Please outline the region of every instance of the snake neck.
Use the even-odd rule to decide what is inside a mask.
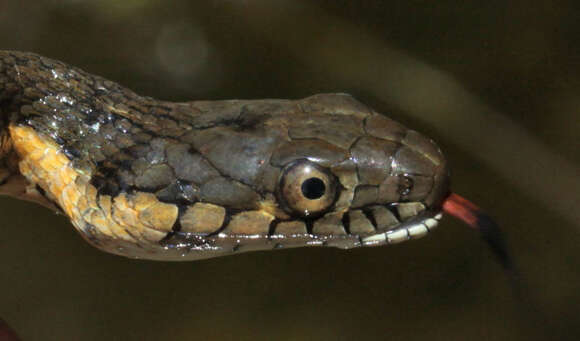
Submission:
[[[36,182],[31,180],[30,167],[25,167],[26,156],[21,152],[30,146],[30,139],[16,138],[14,132],[18,130],[22,138],[22,132],[28,132],[38,136],[49,145],[54,145],[57,136],[63,133],[58,122],[66,122],[67,118],[51,102],[56,98],[62,98],[71,88],[59,78],[66,78],[67,67],[62,63],[49,60],[34,54],[14,51],[0,51],[0,195],[5,195],[40,204],[54,210],[60,210],[42,187]],[[75,85],[73,91],[81,87],[90,80],[80,73],[78,79],[70,83]],[[39,147],[36,154],[42,155],[46,150]]]
[[[22,89],[17,80],[17,73],[14,67],[15,59],[5,52],[0,51],[0,191],[11,177],[18,174],[17,158],[13,148],[13,144],[8,131],[9,122],[14,113],[20,105],[19,101],[21,97]]]
[[[11,176],[18,173],[17,160],[16,154],[15,154],[12,141],[9,135],[7,130],[2,127],[0,133],[0,186]]]
[[[0,195],[13,197],[18,199],[32,202],[46,207],[52,210],[58,211],[60,210],[54,202],[47,197],[45,191],[27,178],[20,170],[21,156],[19,156],[14,145],[14,141],[11,136],[8,128],[3,128],[0,132]]]
[[[13,143],[8,130],[11,115],[19,105],[18,101],[19,95],[22,90],[17,81],[12,77],[11,73],[12,68],[10,66],[13,60],[7,56],[2,55],[0,59],[0,195],[7,195],[21,198],[26,191],[26,182],[20,174],[18,167],[18,158],[14,148]]]

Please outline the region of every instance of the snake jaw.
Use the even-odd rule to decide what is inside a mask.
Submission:
[[[378,246],[388,244],[394,244],[406,241],[412,239],[417,239],[425,236],[436,228],[443,216],[441,212],[440,213],[425,215],[420,217],[416,217],[413,219],[385,232],[374,234],[361,239],[364,246]]]

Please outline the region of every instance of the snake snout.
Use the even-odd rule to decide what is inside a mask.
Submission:
[[[355,161],[359,180],[354,192],[352,207],[362,207],[374,204],[392,204],[410,202],[418,202],[429,208],[439,207],[448,191],[448,172],[445,160],[441,152],[434,142],[413,130],[398,131],[398,124],[384,117],[376,118],[373,126],[366,129],[369,134],[359,139],[351,149],[351,157]]]

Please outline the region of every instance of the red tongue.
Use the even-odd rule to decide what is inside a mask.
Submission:
[[[512,261],[508,252],[500,230],[497,224],[477,206],[466,199],[452,192],[444,201],[442,207],[444,212],[457,218],[479,232],[481,236],[487,243],[502,265],[508,272],[515,276],[515,272]]]
[[[482,214],[481,210],[477,206],[466,199],[452,192],[443,203],[442,207],[444,212],[453,216],[464,222],[472,228],[480,231],[481,227],[477,225],[479,224],[478,215]]]

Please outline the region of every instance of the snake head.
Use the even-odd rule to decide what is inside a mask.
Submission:
[[[270,165],[282,168],[275,191],[278,204],[289,215],[289,221],[282,215],[278,214],[284,233],[296,227],[296,232],[304,230],[319,237],[321,243],[346,248],[361,244],[367,246],[398,242],[422,236],[437,225],[442,202],[448,194],[448,171],[445,160],[440,150],[433,141],[370,109],[350,96],[343,94],[324,94],[307,98],[298,102],[302,112],[280,117],[272,118],[271,126],[285,127],[281,135],[289,138],[274,149],[270,159]],[[272,232],[275,236],[278,227],[274,225]]]
[[[181,230],[169,241],[175,245],[186,236],[204,232],[219,240],[236,240],[236,250],[262,248],[262,239],[267,239],[268,247],[291,247],[307,245],[326,245],[346,248],[387,244],[420,237],[436,226],[443,200],[448,193],[448,171],[445,160],[433,141],[372,110],[346,94],[322,94],[295,101],[268,100],[254,101],[231,101],[214,103],[206,115],[197,116],[192,124],[197,128],[181,137],[184,151],[189,146],[207,162],[201,174],[215,173],[199,189],[201,201],[225,208],[228,219],[212,231],[196,230],[195,218],[181,221]],[[173,169],[185,168],[191,157],[185,153],[175,159],[184,160]]]
[[[13,171],[27,182],[22,188],[31,188],[62,211],[86,240],[102,250],[131,257],[166,260],[183,260],[204,258],[244,251],[315,245],[333,246],[343,248],[389,244],[423,236],[437,224],[444,199],[448,194],[448,169],[439,148],[429,139],[376,112],[346,94],[322,94],[299,100],[241,100],[174,103],[141,96],[117,84],[60,62],[29,53],[0,51],[0,103],[3,140],[3,156],[11,155]]]

